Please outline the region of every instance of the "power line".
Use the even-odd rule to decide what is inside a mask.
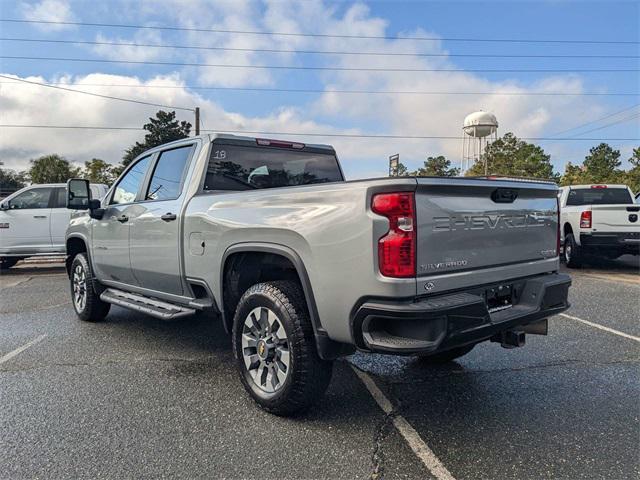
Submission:
[[[410,95],[475,95],[518,96],[640,96],[640,92],[465,92],[431,91],[400,91],[378,90],[348,90],[326,89],[304,89],[282,88],[242,87],[226,87],[218,86],[206,87],[194,85],[154,85],[87,83],[80,83],[72,84],[61,82],[48,82],[48,85],[61,85],[97,87],[142,88],[156,89],[154,88],[175,89],[205,90],[264,92],[287,93],[317,93],[360,94],[387,94]],[[12,82],[0,81],[0,84],[9,84],[18,82]]]
[[[556,133],[551,136],[561,135],[565,133],[585,127],[599,122],[618,115],[622,113],[626,112],[640,106],[640,103],[631,106],[615,112],[609,114],[599,118],[579,125]]]
[[[123,24],[84,22],[36,20],[9,19],[0,19],[1,22],[36,24],[53,24],[58,25],[124,28],[147,29],[178,31],[211,32],[213,33],[284,36],[328,38],[338,38],[396,40],[425,41],[485,42],[506,43],[541,43],[550,44],[559,43],[582,44],[628,44],[632,45],[640,43],[639,41],[619,40],[597,40],[575,39],[528,39],[496,38],[473,38],[451,37],[426,37],[357,35],[289,32],[236,30],[188,27]]]
[[[279,49],[222,47],[218,46],[209,46],[166,44],[138,43],[134,42],[115,42],[80,40],[52,39],[14,38],[2,37],[0,41],[8,41],[88,45],[144,47],[201,50],[250,52],[259,53],[283,53],[306,54],[346,55],[369,56],[382,56],[433,57],[498,58],[594,58],[639,59],[639,55],[628,55],[560,54],[552,55],[530,54],[483,54],[429,53],[389,52],[336,51]]]
[[[44,87],[56,89],[64,91],[78,93],[102,98],[145,105],[172,109],[189,111],[194,112],[195,110],[191,108],[181,107],[143,101],[100,94],[84,91],[63,87],[31,81],[13,77],[2,75],[0,73],[0,78],[9,79],[28,84]]]
[[[636,118],[640,117],[640,112],[625,117],[621,119],[611,122],[602,126],[598,127],[573,135],[574,138],[578,136],[587,134],[592,132],[601,130],[606,128],[633,120]]]
[[[394,139],[419,140],[439,139],[442,140],[461,140],[462,136],[417,136],[382,134],[349,134],[327,133],[309,133],[287,132],[257,131],[225,129],[209,129],[203,131],[215,133],[250,134],[288,136],[329,137],[363,139],[379,138]],[[120,127],[98,126],[72,126],[54,125],[0,124],[0,128],[28,128],[51,129],[105,130],[143,131],[143,127]],[[573,138],[569,137],[561,138],[537,137],[522,137],[523,140],[536,141],[639,141],[640,138]]]
[[[12,56],[4,55],[0,57],[4,59],[24,60],[55,61],[99,63],[108,63],[150,65],[231,68],[266,69],[289,70],[334,71],[355,71],[378,72],[445,72],[478,73],[572,73],[582,72],[599,73],[615,72],[619,73],[640,71],[639,69],[433,69],[411,68],[388,68],[366,67],[341,67],[307,66],[263,65],[240,65],[220,64],[147,61],[95,59],[50,57]]]

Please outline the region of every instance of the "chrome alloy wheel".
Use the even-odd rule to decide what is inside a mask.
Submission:
[[[290,370],[290,356],[288,339],[284,327],[274,312],[265,307],[257,307],[252,310],[244,321],[242,333],[242,353],[245,366],[255,385],[266,393],[274,393],[284,385]]]
[[[72,277],[73,299],[76,311],[81,312],[84,310],[87,300],[87,289],[86,274],[83,266],[79,264],[75,266]]]

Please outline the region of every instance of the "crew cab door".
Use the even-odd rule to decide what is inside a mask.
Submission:
[[[129,251],[130,233],[131,224],[142,210],[139,202],[149,167],[152,162],[153,156],[149,155],[138,160],[125,172],[103,203],[105,210],[102,218],[93,221],[92,239],[93,249],[92,262],[98,278],[102,280],[109,280],[130,285],[138,285],[132,271]]]
[[[3,203],[7,209],[0,211],[0,223],[2,227],[0,231],[0,247],[6,253],[45,253],[51,251],[51,241],[49,223],[50,222],[52,187],[42,187],[34,186],[23,191]]]
[[[130,254],[132,271],[140,286],[147,289],[178,295],[183,294],[182,271],[180,259],[181,245],[181,208],[183,201],[183,184],[189,162],[194,150],[194,143],[161,151],[155,161],[141,201],[139,205],[139,212],[130,224]]]
[[[56,251],[65,252],[65,235],[69,223],[71,212],[66,207],[66,198],[67,192],[65,187],[55,187],[52,197],[49,225],[51,239],[52,249]]]

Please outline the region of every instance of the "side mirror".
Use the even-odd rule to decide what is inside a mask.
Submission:
[[[70,179],[67,183],[67,195],[66,206],[68,209],[79,210],[86,210],[90,209],[91,192],[89,186],[89,181],[84,179]]]
[[[10,209],[10,205],[8,201],[6,202],[4,202],[0,203],[0,211],[5,211]]]

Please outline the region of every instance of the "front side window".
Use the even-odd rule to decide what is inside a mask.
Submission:
[[[147,156],[138,161],[120,180],[116,186],[111,203],[112,204],[125,204],[134,202],[140,187],[143,181],[151,159],[151,156]]]
[[[209,162],[203,190],[233,190],[231,191],[282,187],[341,181],[343,178],[335,155],[331,152],[319,152],[315,150],[297,150],[285,148],[275,148],[256,146],[227,145],[214,143]]]
[[[43,187],[41,188],[34,188],[26,191],[18,195],[10,200],[9,205],[9,209],[41,209],[48,208],[52,189],[51,187]]]
[[[180,194],[182,178],[186,163],[192,151],[193,145],[176,148],[162,152],[156,164],[145,198],[147,200],[163,200],[176,199]]]

